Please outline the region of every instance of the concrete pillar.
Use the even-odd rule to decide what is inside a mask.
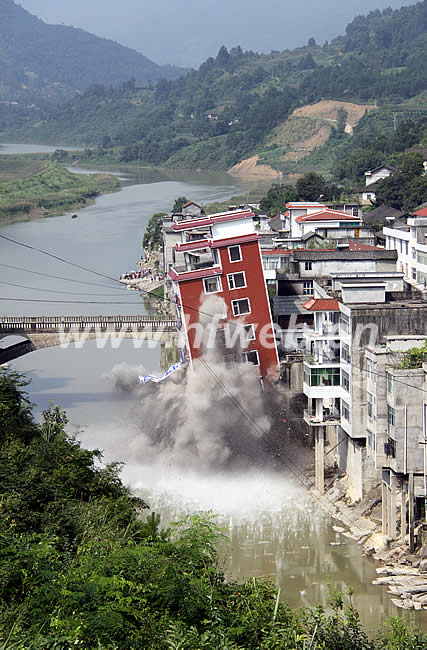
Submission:
[[[317,427],[315,435],[315,484],[317,489],[323,494],[324,492],[324,427]]]
[[[388,519],[388,488],[384,481],[382,481],[382,534],[386,536],[388,535],[387,523]]]
[[[409,472],[408,489],[408,513],[409,535],[409,550],[412,554],[415,549],[414,526],[414,476],[413,472]]]
[[[404,542],[406,534],[406,497],[405,482],[402,478],[400,485],[401,507],[401,541]]]
[[[396,539],[396,519],[397,515],[396,502],[396,489],[397,479],[394,474],[390,471],[390,486],[389,519],[389,535],[391,539]]]

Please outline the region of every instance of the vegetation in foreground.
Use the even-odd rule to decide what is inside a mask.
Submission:
[[[362,630],[357,612],[349,599],[333,591],[328,613],[321,607],[292,610],[279,600],[279,593],[271,582],[252,579],[240,584],[226,579],[218,567],[217,544],[221,535],[209,514],[183,519],[167,531],[159,529],[159,517],[152,513],[145,522],[141,516],[147,504],[132,495],[119,479],[120,464],[101,466],[100,451],[83,449],[75,438],[66,433],[67,417],[58,407],[50,406],[42,415],[41,424],[35,424],[25,392],[27,382],[23,376],[3,368],[0,373],[0,642],[5,649],[66,649],[74,647],[89,649],[249,649],[359,649],[420,650],[426,647],[427,637],[418,631],[409,629],[397,618],[388,622],[375,640],[370,640]]]
[[[23,215],[30,215],[35,212],[47,215],[58,214],[70,210],[85,206],[101,193],[112,191],[119,189],[119,180],[115,177],[107,174],[81,175],[73,174],[57,163],[48,166],[38,161],[42,168],[31,175],[8,182],[0,183],[0,218],[13,217]]]

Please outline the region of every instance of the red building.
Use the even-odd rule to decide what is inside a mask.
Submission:
[[[185,266],[171,268],[169,274],[173,281],[178,303],[182,310],[184,334],[188,343],[188,355],[191,361],[203,353],[197,323],[209,320],[204,305],[208,296],[216,296],[221,313],[214,318],[219,339],[227,341],[226,329],[240,330],[242,345],[238,355],[239,360],[257,365],[261,377],[276,379],[278,371],[278,357],[267,290],[265,281],[259,244],[260,237],[255,231],[253,223],[254,214],[249,210],[236,210],[173,223],[173,230],[182,232],[182,242],[176,245],[176,250],[184,253]],[[236,350],[229,350],[225,345],[224,354],[236,360]]]

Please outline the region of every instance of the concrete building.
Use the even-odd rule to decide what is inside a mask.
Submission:
[[[289,224],[290,238],[300,238],[309,232],[316,232],[326,238],[341,240],[358,237],[362,236],[363,223],[357,208],[352,215],[345,212],[329,208],[324,204],[316,202],[291,202],[287,204]]]
[[[323,439],[332,444],[337,444],[336,457],[338,468],[348,474],[352,487],[352,499],[357,500],[365,497],[374,486],[380,483],[382,469],[389,469],[399,473],[399,467],[386,458],[395,448],[397,440],[390,435],[393,416],[391,397],[387,392],[386,375],[398,377],[404,371],[391,366],[391,340],[398,338],[401,346],[409,346],[415,339],[422,339],[426,332],[427,303],[408,297],[402,292],[387,292],[384,282],[355,282],[354,278],[348,282],[340,280],[341,289],[327,292],[316,284],[314,302],[308,301],[304,307],[316,311],[313,330],[306,331],[307,353],[304,362],[304,392],[309,400],[309,407],[304,419],[311,426],[322,427],[324,437],[317,443],[323,445]],[[403,392],[394,394],[395,404],[409,399]],[[329,440],[325,426],[335,427]],[[318,475],[322,474],[324,468],[318,467]],[[415,383],[422,381],[414,376]],[[415,464],[412,471],[417,472]]]
[[[404,273],[405,279],[409,284],[415,287],[419,290],[424,291],[427,285],[427,216],[421,216],[416,213],[412,216],[409,216],[395,221],[392,225],[384,227],[383,231],[386,238],[386,248],[389,250],[396,250],[398,255],[398,268]]]
[[[202,307],[208,297],[215,296],[217,306],[211,316],[215,324],[215,334],[227,360],[236,360],[236,351],[225,344],[228,333],[239,328],[244,335],[240,340],[241,348],[238,352],[238,358],[259,368],[261,380],[269,378],[276,379],[278,371],[278,358],[268,297],[262,266],[258,235],[253,224],[254,213],[250,210],[235,210],[228,212],[173,222],[173,231],[181,234],[181,241],[174,249],[184,255],[185,264],[181,266],[173,265],[169,272],[182,314],[190,361],[201,356],[205,343],[200,344],[197,327],[202,311],[204,315],[208,307]],[[201,229],[208,231],[203,239],[195,239],[193,234]]]
[[[378,187],[377,183],[388,177],[397,170],[386,163],[374,169],[366,171],[365,174],[365,187],[361,188],[359,194],[362,204],[366,204],[376,200],[376,191]]]

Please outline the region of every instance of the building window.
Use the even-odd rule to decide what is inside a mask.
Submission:
[[[386,373],[387,381],[387,393],[391,394],[392,392],[393,394],[393,376],[388,372]]]
[[[350,349],[348,345],[342,342],[341,347],[341,361],[346,362],[344,363],[350,364],[351,362]]]
[[[311,261],[309,262],[305,262],[304,267],[305,271],[311,271],[312,269],[312,263]]]
[[[405,245],[405,251],[407,257],[408,255],[408,243],[406,240]]]
[[[346,421],[350,422],[350,408],[348,404],[343,400],[341,402],[341,412],[342,416]]]
[[[303,295],[313,295],[314,291],[313,285],[313,281],[305,281],[303,287]]]
[[[342,313],[340,315],[340,329],[345,333],[349,333],[350,331],[350,321],[348,316]]]
[[[229,256],[230,262],[237,262],[242,260],[241,249],[239,245],[234,245],[236,246],[232,246],[228,247]]]
[[[312,368],[305,367],[305,375],[304,380],[309,386],[316,387],[340,386],[340,368]]]
[[[369,201],[372,197],[372,194],[368,193],[367,192],[366,197]]]
[[[256,350],[252,350],[243,353],[243,358],[245,362],[253,364],[254,366],[258,366],[260,365],[258,351]]]
[[[369,430],[367,428],[366,432],[367,442],[368,447],[373,448],[373,441],[374,437],[373,433]]]
[[[352,216],[359,216],[359,209],[357,207],[353,207],[352,210]]]
[[[341,384],[344,389],[346,392],[350,392],[350,377],[349,375],[346,371],[342,370],[341,373]]]
[[[211,277],[209,278],[204,278],[203,281],[204,286],[204,290],[206,294],[215,293],[222,291],[222,287],[220,278],[218,277]]]
[[[227,275],[229,288],[231,290],[239,288],[244,288],[247,286],[246,283],[245,273],[244,272],[241,272],[237,273]]]
[[[391,438],[388,438],[388,440],[384,445],[384,452],[386,456],[390,456],[395,459],[396,453],[396,441]]]
[[[367,377],[371,382],[375,382],[375,369],[376,365],[374,361],[370,358],[369,357],[366,359],[366,363]]]
[[[251,313],[250,312],[250,306],[249,299],[245,298],[246,299],[234,300],[232,301],[232,305],[233,315],[236,316],[242,315]]]
[[[369,419],[374,419],[375,417],[375,398],[371,393],[367,392],[367,414]]]
[[[244,330],[246,331],[246,340],[249,341],[255,340],[255,329],[253,324],[249,324],[244,326]]]
[[[394,408],[388,405],[387,406],[387,422],[389,427],[394,427],[395,421],[395,412]]]

